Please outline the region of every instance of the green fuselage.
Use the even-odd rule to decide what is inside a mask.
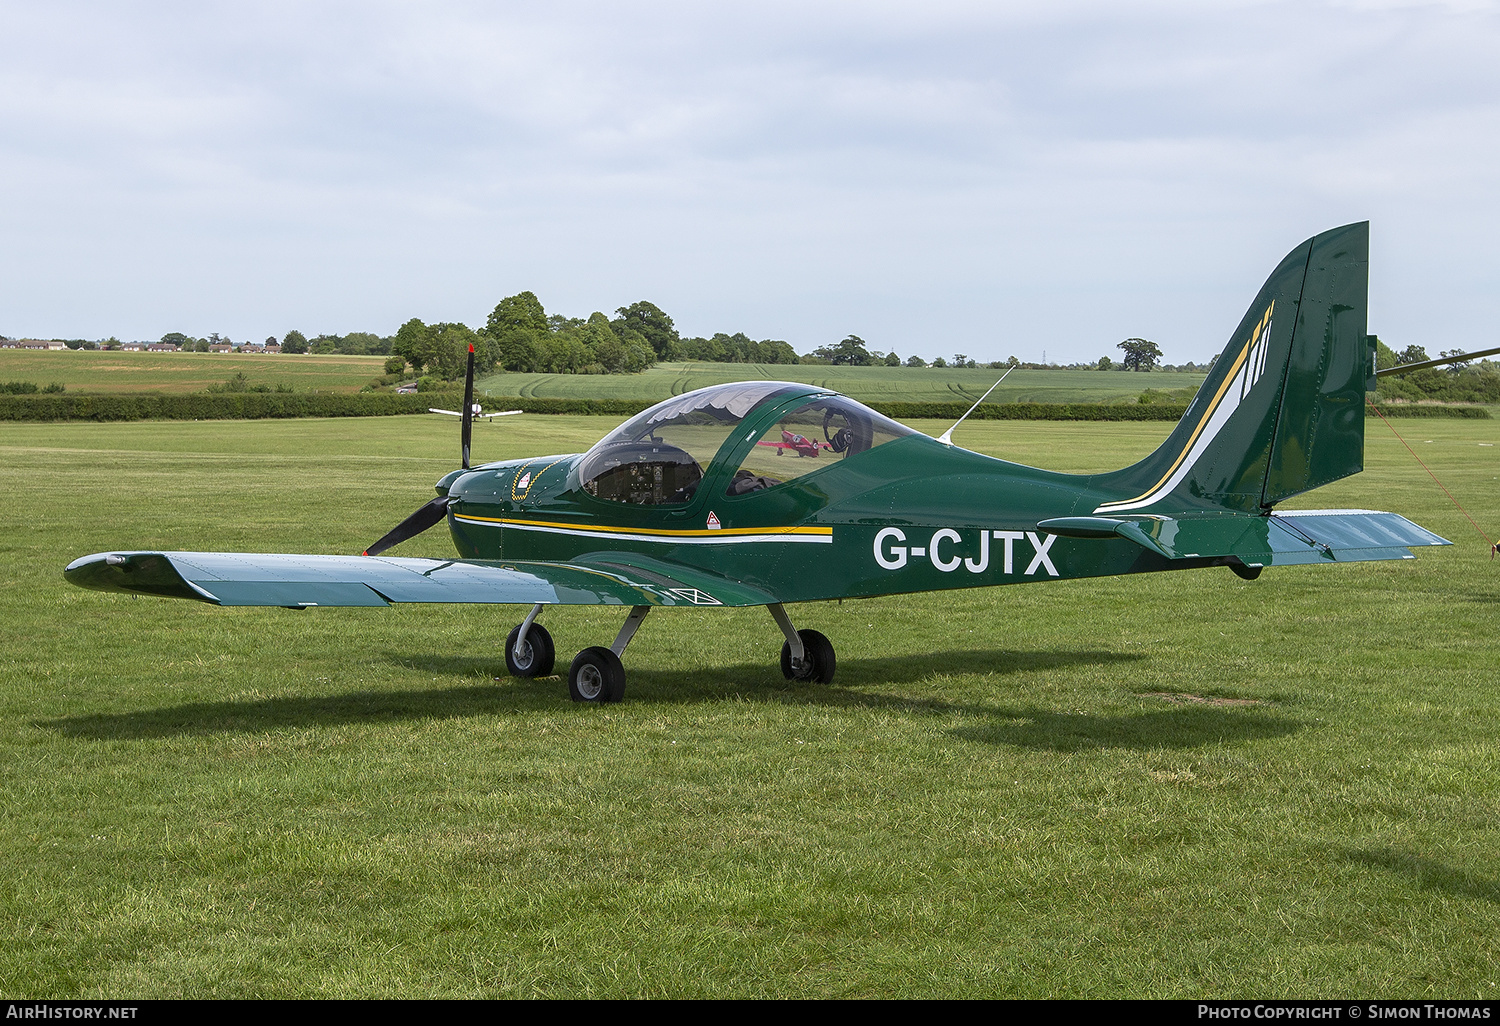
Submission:
[[[632,553],[673,564],[691,566],[762,590],[786,602],[1031,582],[1212,565],[1215,561],[1167,560],[1123,539],[1064,538],[1038,530],[1038,521],[1085,514],[1117,495],[1090,487],[1094,478],[1041,471],[945,445],[923,435],[910,435],[850,457],[784,455],[786,460],[821,460],[825,465],[770,488],[735,496],[726,491],[754,438],[777,415],[773,412],[749,419],[706,468],[694,498],[682,505],[636,505],[595,498],[579,485],[580,454],[494,464],[446,477],[438,486],[450,494],[449,523],[458,552],[465,558],[565,562],[607,553]]]

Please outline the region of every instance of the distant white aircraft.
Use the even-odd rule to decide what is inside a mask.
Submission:
[[[476,403],[471,406],[472,415],[474,419],[492,419],[496,417],[513,415],[522,413],[524,411],[518,410],[491,412],[484,412],[480,404]],[[464,415],[460,412],[450,411],[433,408],[429,408],[429,412],[460,417]]]

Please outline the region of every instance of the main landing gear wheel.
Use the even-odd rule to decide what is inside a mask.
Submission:
[[[618,656],[610,648],[595,646],[581,651],[572,662],[569,674],[569,693],[573,701],[592,703],[614,703],[622,700],[625,686],[625,672]]]
[[[784,642],[781,654],[781,669],[786,679],[813,681],[826,684],[832,682],[836,668],[835,650],[828,638],[816,630],[804,629],[796,632],[804,647],[804,659],[802,665],[793,668],[790,642]]]
[[[528,678],[549,676],[553,671],[555,662],[555,646],[549,632],[541,624],[533,622],[528,631],[526,640],[519,646],[521,653],[517,654],[517,641],[522,625],[518,625],[508,635],[505,644],[505,658],[508,673],[513,677]]]

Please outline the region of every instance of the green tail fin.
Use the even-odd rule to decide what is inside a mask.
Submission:
[[[1366,334],[1368,279],[1368,221],[1323,232],[1294,249],[1272,272],[1174,431],[1155,453],[1130,468],[1099,478],[1095,484],[1121,497],[1098,505],[1096,514],[1177,513],[1228,509],[1259,513],[1284,499],[1363,470],[1364,397],[1370,358]]]

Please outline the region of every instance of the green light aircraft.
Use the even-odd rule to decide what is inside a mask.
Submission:
[[[472,355],[463,417],[462,466],[436,483],[436,497],[359,556],[148,552],[104,552],[73,561],[64,576],[84,588],[193,599],[226,606],[382,606],[401,602],[514,603],[532,607],[504,644],[507,667],[516,677],[548,676],[556,661],[552,638],[537,618],[551,604],[607,604],[630,609],[613,645],[586,648],[570,664],[569,691],[576,702],[618,702],[626,686],[621,657],[644,617],[657,606],[766,606],[785,637],[780,664],[786,678],[830,682],[836,665],[833,645],[818,631],[793,627],[786,603],[1221,566],[1251,580],[1269,566],[1412,558],[1410,547],[1449,544],[1397,514],[1362,510],[1276,511],[1281,501],[1362,470],[1365,390],[1374,388],[1374,339],[1366,334],[1368,223],[1332,229],[1300,244],[1272,272],[1176,428],[1158,450],[1130,468],[1091,476],[1054,473],[984,456],[916,432],[844,396],[802,384],[759,381],[714,386],[674,397],[629,420],[586,452],[469,466]],[[446,519],[458,558],[387,558],[379,553]]]

